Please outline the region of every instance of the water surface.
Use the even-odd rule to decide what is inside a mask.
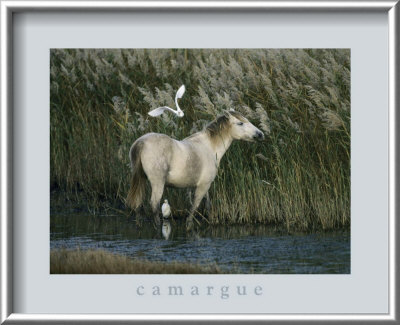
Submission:
[[[200,264],[216,264],[224,271],[235,273],[274,273],[278,274],[287,273],[295,274],[312,273],[316,274],[343,273],[350,273],[350,235],[348,231],[308,234],[291,234],[270,226],[260,225],[230,226],[210,226],[204,225],[198,230],[189,234],[185,231],[183,223],[171,220],[169,226],[171,231],[167,240],[165,235],[168,230],[168,222],[164,223],[164,236],[161,229],[155,229],[150,222],[137,222],[124,216],[92,216],[76,215],[51,215],[51,238],[50,245],[51,249],[59,248],[74,249],[102,249],[110,252],[153,261],[174,262],[188,262]]]

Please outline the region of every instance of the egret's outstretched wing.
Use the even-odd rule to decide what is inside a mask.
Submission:
[[[182,85],[178,90],[176,94],[176,99],[178,99],[182,98],[185,92],[185,85]]]
[[[155,117],[161,115],[165,110],[169,110],[176,114],[176,112],[172,109],[166,106],[162,107],[160,107],[153,110],[147,113],[151,116]]]
[[[185,85],[182,85],[178,90],[175,97],[175,102],[177,109],[177,114],[179,117],[183,117],[184,115],[183,111],[180,108],[178,104],[178,99],[182,98],[184,94],[186,89],[185,90]]]

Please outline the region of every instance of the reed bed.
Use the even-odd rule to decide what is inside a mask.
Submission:
[[[173,262],[168,263],[162,262],[157,262],[130,258],[122,255],[115,254],[101,250],[83,250],[77,249],[73,250],[60,249],[56,250],[52,250],[50,254],[50,273],[53,274],[215,274],[224,273],[214,264],[207,265]]]
[[[350,51],[345,49],[287,49],[281,50],[249,49],[108,49],[96,50],[56,49],[51,51],[50,61],[51,127],[51,192],[62,191],[65,200],[82,205],[94,213],[106,207],[130,212],[123,206],[129,183],[129,148],[135,139],[148,132],[160,132],[181,139],[201,129],[224,110],[232,108],[242,113],[266,134],[266,140],[261,143],[235,142],[222,159],[218,175],[210,189],[212,210],[205,216],[209,224],[263,223],[284,225],[288,230],[301,230],[348,228],[350,224]],[[188,91],[179,102],[186,115],[181,119],[167,113],[158,118],[148,117],[147,112],[159,106],[167,105],[173,108],[175,92],[184,83]],[[190,206],[188,197],[181,190],[167,189],[164,195],[169,201],[176,216],[184,216]]]

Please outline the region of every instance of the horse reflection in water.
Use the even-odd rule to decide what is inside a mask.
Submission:
[[[196,133],[180,141],[175,140],[164,134],[150,133],[146,134],[135,141],[130,150],[130,159],[132,171],[131,183],[126,202],[130,208],[136,210],[143,202],[146,178],[150,181],[152,191],[150,201],[156,225],[160,225],[160,218],[159,213],[161,200],[165,186],[181,188],[195,188],[194,200],[186,221],[186,227],[189,231],[193,226],[193,216],[204,196],[208,197],[208,191],[216,176],[221,159],[234,140],[242,140],[249,141],[260,140],[264,138],[264,134],[241,114],[234,111],[225,111],[224,114],[206,126],[204,130]]]

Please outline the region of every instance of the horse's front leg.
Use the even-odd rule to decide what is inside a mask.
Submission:
[[[160,202],[164,189],[164,183],[162,182],[151,182],[152,192],[150,201],[152,210],[153,212],[153,216],[155,224],[158,226],[160,225]]]
[[[191,230],[193,227],[193,216],[196,210],[200,204],[203,198],[207,192],[211,184],[212,183],[206,183],[208,184],[203,184],[198,186],[195,191],[194,200],[194,202],[191,208],[189,216],[187,218],[186,222],[186,226],[187,230]]]

